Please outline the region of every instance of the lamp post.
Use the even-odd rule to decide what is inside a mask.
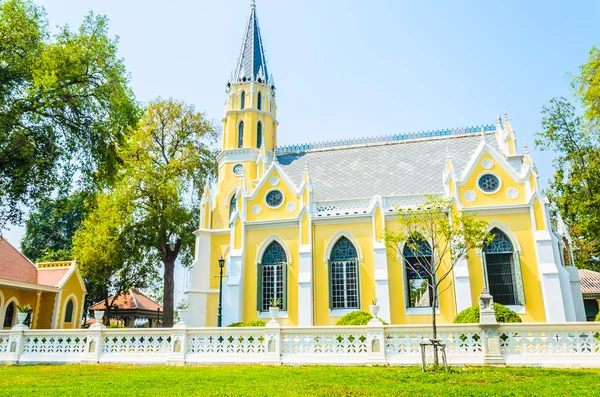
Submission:
[[[222,327],[222,289],[223,269],[225,264],[225,260],[221,257],[218,261],[219,266],[220,270],[219,279],[220,279],[219,288],[219,295],[218,314],[218,327]]]

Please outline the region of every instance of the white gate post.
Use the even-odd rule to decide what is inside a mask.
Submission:
[[[498,333],[499,326],[495,317],[495,313],[493,303],[493,298],[485,288],[479,298],[480,312],[480,328],[482,329],[483,343],[484,363],[490,365],[504,365],[505,361],[501,353],[499,331]]]
[[[280,323],[273,319],[266,324],[264,335],[264,342],[265,350],[263,359],[261,364],[274,365],[281,365],[281,328]]]
[[[87,340],[86,345],[84,356],[82,360],[83,363],[99,363],[104,341],[104,337],[101,332],[107,328],[101,323],[98,322],[91,325],[86,335]]]
[[[367,365],[383,365],[388,364],[386,359],[385,348],[385,337],[383,323],[378,318],[374,317],[367,323]]]
[[[173,326],[172,330],[171,339],[171,351],[167,360],[167,365],[182,366],[185,364],[185,356],[187,349],[187,326],[183,323],[178,323]]]
[[[22,324],[17,324],[10,330],[9,337],[8,352],[7,359],[5,360],[7,364],[17,364],[24,347],[24,331],[29,329],[28,327]]]

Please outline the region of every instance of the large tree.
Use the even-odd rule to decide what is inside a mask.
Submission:
[[[137,249],[155,259],[164,269],[164,305],[163,326],[171,326],[173,321],[174,295],[174,263],[179,258],[184,265],[189,265],[193,259],[194,233],[198,225],[199,199],[207,179],[216,175],[216,151],[211,147],[216,141],[217,133],[212,123],[208,122],[202,113],[195,112],[193,106],[171,99],[158,99],[150,102],[137,130],[125,144],[121,153],[124,165],[117,186],[127,193],[127,200],[133,209],[132,221],[137,239]]]
[[[432,339],[437,338],[436,308],[438,307],[439,295],[451,287],[454,281],[453,277],[454,271],[460,261],[467,259],[467,255],[475,249],[482,249],[493,239],[492,235],[486,231],[487,223],[477,218],[475,214],[468,214],[462,210],[457,209],[453,199],[448,199],[431,196],[426,202],[411,210],[397,209],[398,227],[394,230],[386,230],[385,239],[388,245],[397,252],[396,258],[404,258],[402,265],[407,267],[415,276],[420,285],[415,284],[415,289],[411,294],[424,295],[431,309],[432,319]],[[412,261],[404,257],[405,247],[410,251]],[[434,348],[434,363],[438,365],[438,351]]]
[[[8,223],[19,224],[23,221],[24,208],[36,206],[58,188],[64,191],[69,189],[73,174],[81,177],[79,182],[90,185],[110,180],[115,173],[118,160],[117,148],[123,141],[128,128],[135,126],[139,116],[139,111],[128,85],[128,77],[123,63],[117,54],[117,40],[108,36],[107,18],[88,14],[78,31],[72,31],[66,26],[52,36],[49,32],[45,11],[29,0],[6,0],[0,2],[0,232]]]
[[[580,106],[581,112],[566,98],[552,98],[542,111],[542,131],[538,132],[536,142],[538,149],[552,151],[555,155],[555,172],[548,192],[554,211],[560,213],[569,229],[574,245],[574,256],[577,267],[600,270],[600,50],[594,47],[590,52],[588,61],[580,69],[580,74],[574,78],[572,86],[574,93],[574,98]]]

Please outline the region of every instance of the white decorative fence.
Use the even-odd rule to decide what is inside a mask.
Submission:
[[[101,329],[77,330],[22,330],[0,331],[0,363],[99,363],[164,364],[176,365],[191,364],[223,364],[227,363],[368,365],[373,364],[412,365],[421,363],[420,343],[431,335],[430,325],[408,326],[384,326],[377,324],[353,327],[279,327],[277,323],[265,327],[243,328],[188,328],[177,326],[171,329]],[[438,338],[445,344],[449,363],[457,365],[466,364],[480,365],[488,363],[514,365],[600,367],[600,326],[593,323],[550,324],[546,323],[522,323],[490,325],[439,325]]]

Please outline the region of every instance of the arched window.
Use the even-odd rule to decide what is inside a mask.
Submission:
[[[233,194],[233,196],[231,198],[229,206],[229,220],[227,221],[231,222],[231,219],[232,215],[236,209],[237,200],[236,199],[236,194]]]
[[[493,297],[495,302],[505,305],[513,305],[524,304],[524,294],[520,263],[518,254],[515,250],[513,244],[506,234],[497,228],[494,228],[490,233],[494,235],[493,241],[484,248],[484,267],[488,283],[489,292]]]
[[[432,252],[431,247],[427,241],[423,239],[419,239],[405,244],[403,251],[403,256],[406,279],[406,283],[407,307],[417,308],[418,307],[431,307],[433,300],[433,292],[434,272],[431,266],[432,260]]]
[[[5,328],[9,328],[13,326],[15,313],[15,304],[14,302],[10,302],[6,309],[5,314],[3,326]]]
[[[284,249],[278,241],[272,241],[263,254],[261,261],[257,266],[258,274],[257,281],[257,310],[263,312],[268,311],[271,304],[271,299],[280,300],[279,308],[283,310],[287,310],[287,256]]]
[[[245,107],[245,93],[246,92],[242,91],[241,96],[240,105],[240,109],[244,109]]]
[[[65,313],[64,323],[71,323],[73,319],[73,314],[74,306],[73,301],[74,300],[70,299],[67,304],[66,308]]]
[[[259,121],[258,120],[257,127],[257,148],[260,148],[262,145],[262,123]]]
[[[262,110],[262,93],[260,92],[258,92],[257,107],[258,110]]]
[[[359,279],[359,262],[356,248],[348,238],[342,236],[335,244],[331,252],[329,260],[329,276],[330,282],[329,295],[330,309],[341,309],[360,308]]]
[[[238,128],[238,143],[237,147],[240,148],[244,147],[243,146],[244,125],[243,121],[241,121]]]

